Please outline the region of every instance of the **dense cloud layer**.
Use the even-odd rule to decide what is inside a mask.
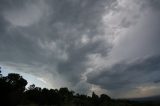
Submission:
[[[160,4],[159,0],[60,0],[17,0],[13,1],[9,0],[0,0],[0,64],[8,70],[14,70],[23,72],[34,75],[39,79],[49,83],[50,87],[58,88],[59,87],[66,86],[82,93],[89,93],[94,90],[98,93],[107,93],[114,97],[133,97],[154,95],[159,93],[159,74],[160,52],[159,45],[160,21],[159,23],[160,13]]]

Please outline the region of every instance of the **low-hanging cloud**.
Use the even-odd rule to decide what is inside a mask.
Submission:
[[[132,94],[136,92],[133,89],[135,88],[137,92],[142,92],[143,96],[151,95],[156,93],[159,86],[158,82],[159,56],[158,42],[159,38],[159,27],[160,25],[158,21],[160,17],[159,10],[159,0],[140,0],[142,1],[134,0],[64,0],[60,1],[56,0],[17,0],[13,1],[7,0],[1,0],[0,7],[0,64],[8,69],[20,71],[35,75],[38,78],[43,78],[43,81],[48,82],[55,88],[66,86],[82,93],[88,93],[93,90],[97,89],[97,93],[106,92],[110,94],[111,96],[116,97],[115,93],[120,92],[118,97],[130,97],[141,96]],[[149,94],[144,94],[142,88],[148,89]],[[138,78],[134,80],[130,80],[136,77]],[[123,93],[127,90],[127,94]],[[143,76],[138,79],[140,75]]]
[[[103,88],[107,89],[112,92],[112,94],[116,97],[122,96],[126,97],[141,96],[146,96],[159,94],[158,90],[159,88],[159,84],[154,82],[159,80],[158,76],[159,72],[159,47],[158,49],[159,41],[159,25],[160,25],[158,20],[160,16],[158,9],[154,7],[153,3],[150,1],[135,1],[131,0],[127,1],[123,0],[119,0],[119,4],[116,8],[120,9],[111,11],[112,15],[107,14],[104,19],[108,19],[108,17],[112,17],[109,22],[111,22],[108,27],[114,28],[113,35],[115,36],[111,39],[114,46],[112,48],[106,57],[102,57],[101,55],[97,56],[97,59],[90,59],[93,61],[89,64],[93,67],[96,67],[88,75],[88,82],[93,84],[98,85]],[[154,86],[154,89],[141,90],[144,88],[148,88]],[[125,4],[133,4],[129,7]],[[108,20],[104,21],[108,23]],[[155,0],[154,2],[159,2]],[[121,9],[124,11],[119,11]],[[118,20],[118,22],[114,21]],[[128,23],[127,25],[126,27],[126,23]]]

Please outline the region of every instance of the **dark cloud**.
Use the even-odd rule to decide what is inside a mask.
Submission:
[[[0,4],[1,10],[1,26],[0,45],[1,53],[0,51],[1,64],[15,70],[21,71],[40,76],[44,76],[41,74],[45,71],[52,74],[59,77],[59,78],[56,77],[59,83],[62,80],[68,84],[68,86],[79,86],[83,83],[85,91],[89,90],[88,85],[81,82],[81,76],[86,70],[87,55],[93,53],[100,53],[106,55],[108,47],[105,46],[105,40],[100,38],[101,39],[96,39],[97,35],[100,36],[104,35],[103,24],[101,20],[102,16],[106,11],[106,7],[110,8],[110,5],[116,0],[99,0],[101,1],[93,0],[75,0],[77,1],[69,0],[65,0],[61,1],[55,0],[54,1],[50,0],[44,1],[45,0],[35,1],[31,0],[27,1],[23,0],[19,1],[19,0],[13,1],[7,0],[2,0]],[[64,85],[56,85],[59,86],[66,86]],[[53,81],[52,83],[58,83]]]
[[[158,43],[159,35],[159,19],[160,15],[158,10],[159,6],[158,0],[146,0],[141,1],[137,0],[60,0],[14,0],[16,1],[8,0],[0,0],[0,64],[11,70],[21,71],[41,77],[55,87],[67,86],[76,90],[77,91],[87,93],[93,89],[97,89],[97,91],[102,91],[102,89],[109,91],[114,91],[116,92],[125,90],[129,92],[131,89],[140,85],[153,83],[158,84],[159,55]],[[145,56],[149,56],[149,58],[145,58]]]
[[[99,73],[97,74],[95,73],[88,75],[88,82],[93,84],[102,86],[103,88],[115,91],[115,90],[126,89],[128,90],[128,88],[133,89],[134,89],[139,86],[144,84],[144,85],[148,83],[153,83],[156,81],[158,81],[160,76],[159,77],[160,70],[159,72],[160,64],[160,56],[157,56],[153,57],[148,57],[145,59],[141,59],[143,58],[134,61],[134,62],[127,63],[123,62],[123,61],[116,64],[111,67],[112,68],[105,69]]]
[[[99,85],[101,88],[109,90],[114,97],[121,97],[146,96],[159,94],[158,90],[159,88],[159,83],[155,83],[159,81],[159,59],[160,61],[159,54],[159,46],[158,48],[159,42],[159,23],[158,18],[160,17],[159,12],[152,7],[150,1],[141,1],[141,2],[129,0],[129,1],[122,0],[117,8],[120,10],[113,10],[112,12],[113,16],[107,15],[106,18],[111,17],[109,27],[114,28],[114,31],[117,32],[115,36],[118,36],[117,39],[115,37],[113,47],[109,53],[107,57],[97,57],[98,61],[94,61],[98,64],[93,64],[92,67],[96,65],[95,69],[87,74],[87,82],[95,85]],[[133,4],[129,7],[126,5]],[[144,6],[145,4],[145,10]]]
[[[160,8],[160,1],[158,0],[148,0],[149,2],[148,3],[152,8],[157,9],[159,10]]]
[[[160,83],[160,80],[155,80],[154,83]]]

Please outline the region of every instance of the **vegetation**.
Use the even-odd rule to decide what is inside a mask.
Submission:
[[[68,88],[53,89],[41,88],[35,86],[34,84],[29,86],[28,88],[25,88],[27,84],[27,82],[23,77],[18,74],[15,73],[11,73],[7,75],[9,76],[2,76],[4,75],[0,74],[0,101],[2,106],[160,106],[160,104],[159,103],[145,102],[146,103],[138,102],[133,102],[126,100],[117,100],[111,99],[108,95],[104,94],[103,94],[99,96],[97,95],[96,95],[93,91],[92,96],[82,95],[69,90],[68,89]]]

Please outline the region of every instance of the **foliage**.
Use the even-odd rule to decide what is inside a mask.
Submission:
[[[75,91],[71,91],[67,88],[54,89],[40,88],[35,86],[34,84],[29,86],[30,87],[26,88],[24,87],[27,85],[27,81],[21,76],[19,74],[13,73],[8,74],[8,76],[3,76],[0,71],[0,98],[1,105],[6,106],[160,106],[160,104],[158,103],[147,102],[147,103],[132,102],[127,100],[117,100],[111,99],[108,95],[104,94],[99,95],[101,96],[96,95],[93,91],[92,96],[82,95],[77,93],[76,95],[74,92]]]

